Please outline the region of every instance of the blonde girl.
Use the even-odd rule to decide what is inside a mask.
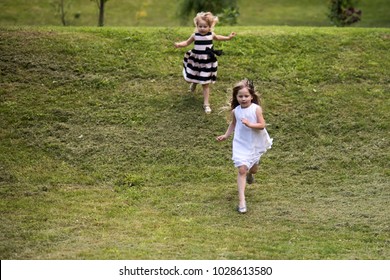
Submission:
[[[217,75],[218,62],[216,56],[222,53],[213,49],[213,40],[222,41],[230,40],[237,34],[233,32],[228,36],[217,35],[213,31],[215,25],[219,19],[210,12],[199,12],[194,19],[194,23],[196,27],[195,32],[185,41],[173,43],[176,48],[188,47],[192,43],[194,43],[194,48],[185,53],[183,63],[183,75],[185,80],[190,83],[190,91],[194,92],[197,84],[202,84],[204,101],[203,107],[206,114],[211,113],[211,110],[209,101],[210,89],[209,87],[210,83],[215,83]]]
[[[245,196],[246,183],[251,184],[254,180],[253,176],[258,170],[260,158],[272,145],[272,140],[269,136],[266,130],[266,124],[262,113],[262,109],[259,104],[259,98],[254,89],[253,83],[246,79],[236,84],[233,90],[231,103],[232,117],[232,121],[224,134],[217,137],[217,141],[225,141],[234,131],[233,148],[233,154],[232,158],[235,166],[238,170],[237,180],[239,201],[237,209],[239,213],[246,213],[247,211]]]

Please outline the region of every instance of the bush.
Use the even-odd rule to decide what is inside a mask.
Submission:
[[[330,9],[329,15],[328,15],[332,23],[336,25],[337,26],[347,26],[357,22],[361,20],[361,16],[362,14],[361,10],[358,9],[353,6],[357,4],[357,1],[351,0],[330,0],[329,11]]]
[[[239,13],[238,8],[224,8],[220,14],[218,14],[219,21],[221,25],[236,25],[237,23],[237,19],[239,15]]]
[[[199,12],[203,11],[205,12],[210,11],[215,15],[219,13],[232,15],[233,13],[236,17],[238,16],[236,0],[182,0],[179,5],[179,9],[178,11],[183,23],[185,23],[190,15],[194,15]],[[231,21],[231,16],[230,19]]]

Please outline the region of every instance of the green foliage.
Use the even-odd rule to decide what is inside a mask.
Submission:
[[[362,11],[354,7],[358,1],[352,0],[330,0],[329,7],[329,12],[328,16],[333,24],[340,26],[348,26],[353,24],[361,20]]]
[[[236,25],[239,14],[238,8],[234,8],[233,7],[229,8],[224,8],[221,13],[218,14],[219,22],[222,25]]]
[[[179,5],[178,11],[180,16],[185,23],[190,15],[193,17],[199,12],[211,12],[215,15],[219,13],[223,13],[225,15],[226,21],[225,23],[234,22],[238,16],[237,9],[237,0],[182,0]]]
[[[203,114],[201,90],[190,94],[181,74],[184,49],[174,49],[173,42],[188,35],[190,28],[0,27],[0,232],[0,259],[390,259],[388,241],[390,208],[386,207],[390,195],[389,150],[390,89],[389,28],[381,28],[243,27],[236,26],[237,36],[230,42],[214,42],[226,53],[219,58],[218,81],[211,86],[212,115]],[[235,210],[237,203],[236,170],[231,163],[231,141],[220,143],[214,139],[226,130],[228,112],[224,109],[230,98],[232,85],[244,77],[252,79],[261,96],[267,128],[274,141],[272,149],[263,156],[256,183],[247,187],[248,214],[239,216]],[[219,32],[227,34],[232,27],[219,27]]]

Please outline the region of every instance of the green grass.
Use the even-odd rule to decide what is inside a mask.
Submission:
[[[242,26],[275,25],[306,26],[331,26],[330,21],[327,16],[328,10],[328,0],[252,0],[237,0],[240,13],[238,24]],[[106,4],[105,26],[155,26],[172,27],[180,25],[180,21],[177,15],[177,1],[165,0],[146,0],[142,1],[110,0]],[[55,15],[55,11],[50,4],[50,0],[43,1],[39,0],[2,0],[0,4],[0,25],[18,25],[61,25],[60,17]],[[354,26],[360,27],[390,27],[390,2],[386,0],[375,0],[365,1],[361,0],[357,7],[361,9],[363,13],[362,21]],[[66,10],[69,24],[75,26],[97,26],[97,5],[92,1],[84,1],[66,0],[71,4]],[[192,17],[190,17],[187,26],[193,26]],[[78,19],[73,18],[75,14],[81,14]]]
[[[181,62],[185,49],[173,49],[173,42],[187,37],[193,28],[119,28],[1,27],[0,32],[0,195],[0,259],[389,259],[389,121],[390,29],[285,27],[235,27],[238,36],[230,42],[216,42],[216,48],[222,48],[226,54],[219,58],[219,80],[212,87],[211,100],[213,114],[203,114],[201,93],[190,94],[181,74]],[[263,157],[256,183],[247,188],[248,214],[237,215],[236,171],[231,162],[231,142],[218,143],[214,138],[226,130],[227,124],[225,107],[229,99],[232,85],[244,77],[252,78],[262,95],[264,113],[270,135],[274,138],[273,148]],[[217,33],[226,34],[232,29],[219,27]]]

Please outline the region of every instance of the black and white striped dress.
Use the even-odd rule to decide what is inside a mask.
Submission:
[[[199,33],[195,33],[194,49],[186,52],[184,56],[183,65],[183,73],[184,79],[188,82],[199,84],[207,84],[216,82],[218,64],[216,56],[212,54],[213,44],[212,40],[213,36],[212,32],[208,32],[207,34],[203,35]]]

